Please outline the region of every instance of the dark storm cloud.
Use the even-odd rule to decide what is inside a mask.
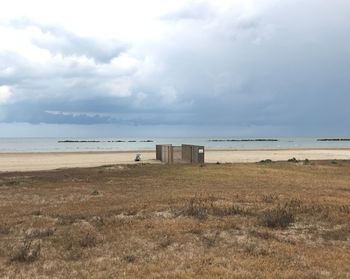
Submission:
[[[106,98],[97,98],[65,101],[58,98],[57,100],[49,99],[40,99],[40,101],[31,101],[19,102],[8,105],[2,109],[2,120],[9,123],[20,122],[25,122],[33,124],[47,123],[50,124],[76,124],[85,125],[104,124],[143,125],[159,125],[163,124],[167,125],[186,124],[185,119],[191,119],[191,113],[171,112],[160,108],[156,110],[138,109],[140,108],[130,107],[131,100],[128,98],[124,99]]]

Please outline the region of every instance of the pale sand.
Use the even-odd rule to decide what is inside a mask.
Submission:
[[[155,151],[125,151],[123,152],[87,152],[53,153],[0,153],[0,171],[19,171],[48,170],[61,168],[84,167],[91,167],[114,164],[132,164],[136,154],[142,153],[142,163],[159,163],[155,158]],[[270,159],[274,161],[282,161],[294,157],[301,161],[307,158],[310,160],[331,160],[335,159],[342,160],[350,160],[350,149],[284,149],[254,150],[205,150],[205,163],[214,163],[219,162],[223,163],[256,162],[266,159]]]

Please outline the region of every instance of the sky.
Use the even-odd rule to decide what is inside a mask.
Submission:
[[[71,136],[95,137],[120,136],[248,136],[254,137],[323,136],[345,136],[350,134],[350,0],[215,0],[210,1],[158,0],[83,0],[30,0],[1,1],[0,17],[0,137]]]

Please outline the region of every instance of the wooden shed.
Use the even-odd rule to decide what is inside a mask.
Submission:
[[[174,146],[170,144],[166,144],[164,145],[156,145],[156,159],[168,164],[179,163],[204,164],[204,153],[205,149],[204,146],[182,144],[181,146]]]

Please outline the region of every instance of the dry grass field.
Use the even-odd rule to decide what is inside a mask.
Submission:
[[[350,161],[307,162],[271,162],[247,164],[209,164],[204,166],[182,165],[136,165],[19,173],[0,173],[0,278],[238,278],[350,278]]]

